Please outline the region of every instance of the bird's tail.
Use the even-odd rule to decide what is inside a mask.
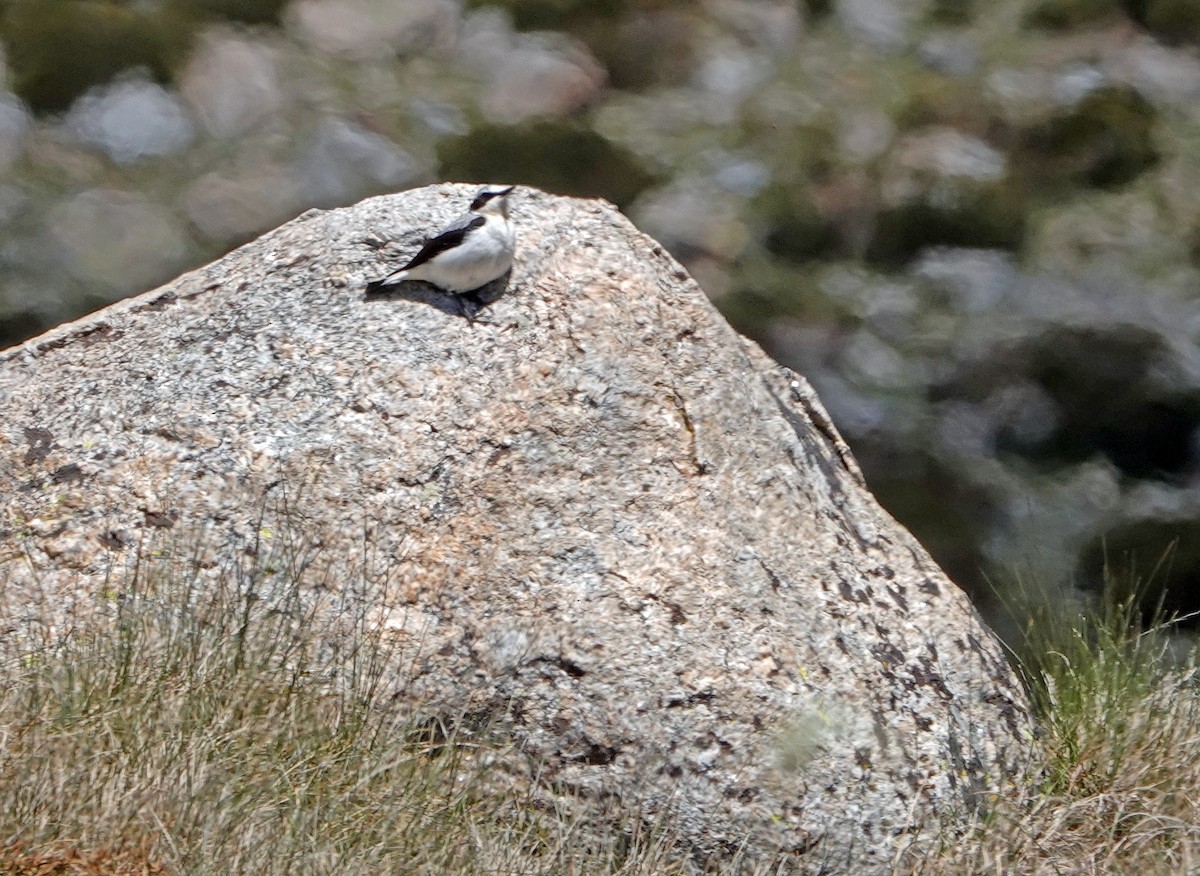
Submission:
[[[381,278],[369,281],[366,286],[366,292],[368,293],[385,291],[387,288],[404,281],[408,278],[408,271],[400,270],[387,275]]]

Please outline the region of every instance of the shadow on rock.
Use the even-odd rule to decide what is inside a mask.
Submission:
[[[480,288],[464,294],[451,293],[423,280],[408,280],[389,285],[372,287],[369,283],[363,295],[364,302],[401,299],[425,304],[448,314],[458,316],[474,322],[480,311],[494,303],[507,293],[512,270]]]

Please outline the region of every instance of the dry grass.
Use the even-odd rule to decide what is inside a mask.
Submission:
[[[286,580],[290,561],[275,557],[253,569],[204,576],[162,554],[105,595],[106,613],[51,635],[30,622],[0,638],[0,873],[5,874],[353,874],[533,874],[674,872],[665,838],[652,836],[629,817],[608,835],[596,835],[521,796],[483,791],[508,742],[476,720],[451,729],[393,708],[395,661],[358,611],[268,583],[271,578]]]
[[[1043,775],[1019,788],[1012,797],[997,802],[987,818],[968,829],[948,834],[911,871],[924,874],[1126,874],[1173,874],[1197,872],[1200,857],[1200,705],[1194,672],[1188,671],[1163,680],[1155,694],[1123,714],[1096,710],[1066,738],[1048,732],[1048,752]]]
[[[1027,600],[1025,634],[1019,664],[1042,720],[1044,755],[1035,773],[1019,784],[1009,798],[996,801],[985,818],[965,829],[947,833],[912,870],[924,874],[1175,874],[1200,872],[1200,675],[1193,654],[1179,656],[1173,623],[1165,623],[1160,612],[1144,611],[1146,586],[1110,583],[1108,592],[1086,611],[1063,607],[1045,594],[1034,594]]]
[[[0,872],[12,876],[168,876],[168,872],[161,863],[154,859],[148,849],[98,849],[83,851],[73,848],[46,848],[36,850],[15,844],[0,848]]]
[[[32,623],[8,624],[0,645],[0,873],[15,876],[172,876],[238,873],[273,874],[684,874],[704,869],[676,858],[668,825],[648,830],[632,812],[611,817],[603,831],[550,811],[515,792],[496,793],[491,771],[505,760],[507,742],[480,722],[435,727],[393,707],[395,661],[352,601],[334,606],[287,586],[298,566],[294,555],[205,576],[168,552],[132,571],[102,597],[108,611],[52,635]],[[1165,658],[1166,631],[1138,632],[1132,600],[1086,618],[1031,617],[1022,666],[1044,719],[1044,757],[1036,772],[979,819],[920,839],[921,855],[896,867],[898,872],[929,874],[1196,872],[1200,865],[1200,703],[1196,669]],[[725,862],[713,873],[787,873],[779,860]]]

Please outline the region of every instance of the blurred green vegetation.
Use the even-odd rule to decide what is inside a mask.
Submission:
[[[8,49],[14,91],[37,112],[65,110],[78,96],[92,86],[106,81],[129,67],[145,67],[160,81],[166,80],[188,49],[190,28],[176,10],[161,9],[149,14],[123,4],[90,0],[16,0],[5,5],[0,20],[0,35]]]
[[[514,24],[519,30],[553,29],[567,29],[583,21],[595,18],[614,19],[633,5],[629,0],[506,0],[500,3],[493,0],[467,0],[468,9],[493,6],[504,7],[512,16]]]
[[[631,13],[646,12],[652,13],[671,8],[686,9],[694,5],[688,0],[466,0],[467,9],[498,7],[505,9],[512,17],[514,25],[520,30],[531,30],[548,29],[569,31],[580,25],[599,20],[612,22]],[[811,0],[819,4],[823,0]]]
[[[1081,555],[1078,572],[1082,581],[1107,583],[1103,595],[1128,603],[1137,613],[1134,619],[1144,622],[1164,616],[1178,620],[1182,626],[1196,628],[1196,618],[1190,614],[1196,606],[1188,587],[1200,566],[1200,520],[1181,519],[1174,521],[1141,521],[1110,530],[1087,545]]]
[[[588,46],[607,71],[610,83],[617,88],[637,90],[656,84],[678,82],[692,66],[692,45],[684,18],[694,10],[686,0],[466,0],[469,9],[496,7],[508,12],[516,29],[521,31],[554,30],[570,34]],[[630,18],[640,13],[650,17]]]
[[[158,6],[113,0],[9,0],[0,3],[0,37],[6,45],[14,90],[35,112],[63,111],[86,90],[111,79],[125,69],[144,67],[159,81],[168,81],[187,56],[196,28],[210,20],[225,19],[253,23],[276,21],[287,0],[166,0]]]
[[[1090,26],[1119,19],[1122,12],[1118,0],[1044,0],[1030,8],[1023,19],[1027,26],[1052,30],[1062,30],[1084,26]]]
[[[1187,42],[1200,42],[1200,4],[1195,0],[1125,0],[1125,4],[1132,18],[1145,27],[1156,37],[1169,44],[1177,44]]]
[[[222,19],[251,24],[277,23],[289,0],[170,0],[164,5],[190,14],[194,19]]]
[[[467,134],[442,141],[437,152],[444,178],[475,181],[506,180],[538,187],[554,193],[605,198],[623,208],[657,179],[626,150],[613,144],[578,121],[539,120],[513,125],[480,124]]]
[[[982,185],[956,193],[950,197],[941,197],[939,192],[931,191],[916,199],[879,212],[865,255],[866,261],[887,267],[901,267],[926,247],[940,245],[1018,250],[1024,240],[1029,204],[1023,186],[1012,180],[1003,180],[997,183]]]
[[[908,131],[933,125],[950,125],[961,131],[988,139],[990,134],[1004,126],[997,109],[987,100],[981,98],[978,88],[972,82],[926,72],[912,78],[911,84],[895,114],[895,122],[900,130]]]
[[[1113,23],[1125,15],[1167,44],[1176,44],[1200,41],[1200,4],[1195,0],[1042,0],[1026,12],[1024,23],[1029,26],[1053,30],[1075,29]]]
[[[1127,183],[1158,162],[1159,156],[1154,137],[1158,113],[1150,103],[1133,89],[1126,87],[1105,87],[1091,92],[1069,113],[1028,127],[1022,137],[1020,164],[1033,179],[1044,185],[1081,184],[1107,188]]]
[[[806,187],[771,186],[765,189],[751,205],[752,211],[765,226],[763,238],[765,248],[770,254],[794,263],[802,263],[811,259],[837,255],[842,248],[835,226],[818,208]]]
[[[929,19],[935,23],[947,25],[960,25],[969,23],[973,18],[975,10],[975,0],[932,0],[928,13]]]
[[[802,0],[802,5],[809,15],[815,18],[823,17],[833,11],[833,0]]]

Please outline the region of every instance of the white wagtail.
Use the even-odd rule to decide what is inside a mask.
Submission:
[[[479,189],[467,212],[429,238],[407,264],[384,277],[368,282],[367,293],[375,292],[405,281],[422,280],[462,298],[504,275],[512,267],[515,245],[515,231],[508,215],[507,197],[515,187],[490,185]]]

